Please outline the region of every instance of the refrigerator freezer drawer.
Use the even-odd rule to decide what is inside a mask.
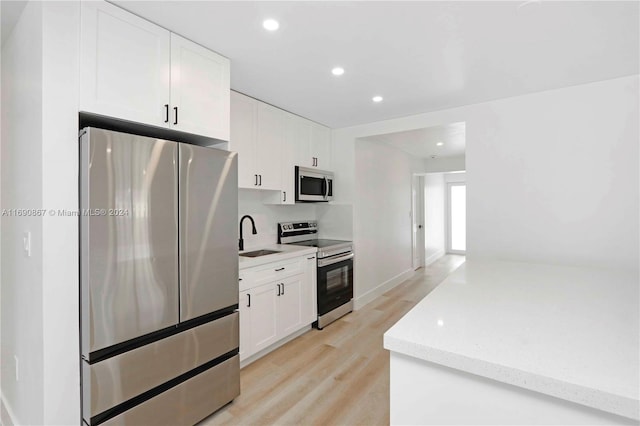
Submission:
[[[83,361],[83,418],[89,423],[90,418],[169,381],[239,347],[239,314],[235,312],[229,315],[152,343],[93,364]]]
[[[196,376],[123,413],[104,422],[104,426],[139,425],[165,425],[169,426],[188,425],[193,425],[202,420],[215,411],[234,399],[240,392],[239,369],[239,355],[235,356],[220,364],[207,370]]]

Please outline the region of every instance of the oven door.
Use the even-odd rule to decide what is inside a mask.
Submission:
[[[321,316],[350,301],[353,297],[353,253],[349,253],[323,259],[318,259],[317,280],[318,302],[318,315]]]
[[[305,202],[324,202],[332,200],[333,184],[333,173],[305,168],[296,166],[296,201]]]

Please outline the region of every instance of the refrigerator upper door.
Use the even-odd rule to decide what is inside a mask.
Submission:
[[[238,252],[237,248],[238,198],[237,153],[184,144],[179,144],[180,169],[179,189],[180,209],[180,321],[184,321],[234,305],[238,303]]]
[[[179,319],[178,303],[178,210],[177,143],[98,129],[87,128],[81,138],[81,260],[81,302],[82,351],[85,358],[92,352],[177,324]]]

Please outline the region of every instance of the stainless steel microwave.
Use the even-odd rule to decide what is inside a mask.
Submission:
[[[333,184],[333,172],[318,170],[314,168],[308,168],[297,166],[295,168],[295,202],[327,202],[332,200]]]

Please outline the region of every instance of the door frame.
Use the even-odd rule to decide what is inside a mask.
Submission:
[[[445,227],[446,253],[464,255],[466,255],[466,250],[453,250],[451,247],[451,234],[452,230],[450,216],[451,218],[451,188],[454,186],[465,186],[465,197],[466,195],[466,181],[458,181],[454,182],[446,182],[445,207],[446,211],[445,218]],[[466,211],[465,213],[465,221],[466,219]],[[466,234],[464,239],[466,240]],[[466,241],[465,242],[465,248],[466,246]]]
[[[414,270],[418,269],[425,266],[425,220],[424,197],[424,176],[415,174],[412,176],[411,207],[411,226],[412,248],[412,266]]]

